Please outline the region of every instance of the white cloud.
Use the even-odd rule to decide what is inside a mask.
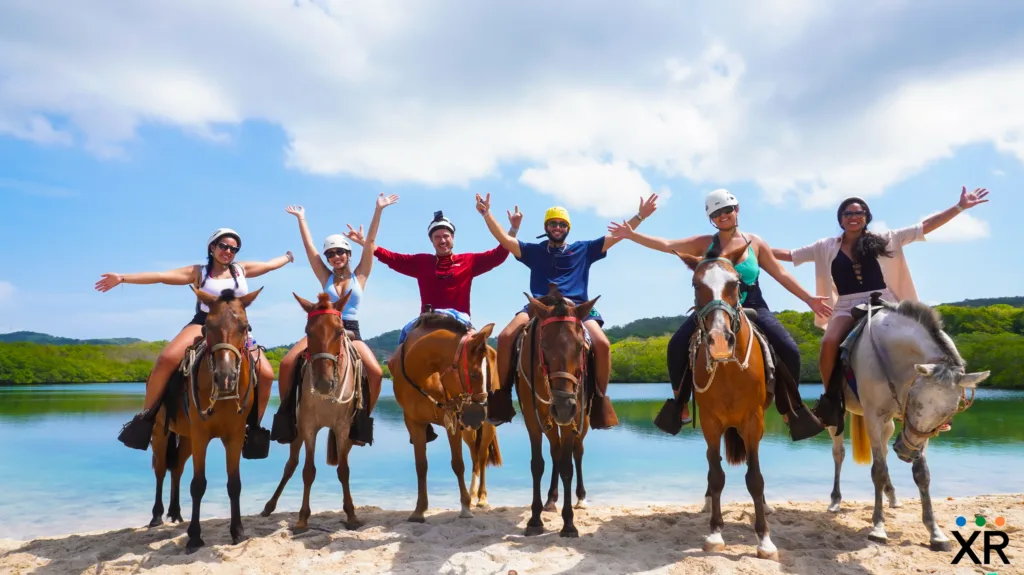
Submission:
[[[312,174],[347,174],[381,181],[464,186],[513,166],[523,182],[570,204],[594,209],[603,216],[624,215],[634,208],[636,192],[650,188],[644,177],[685,177],[706,187],[751,180],[775,203],[795,195],[804,207],[831,206],[844,195],[872,197],[968,144],[987,143],[1024,160],[1024,63],[1019,9],[930,4],[928,18],[920,19],[921,6],[907,2],[814,2],[807,0],[700,2],[679,5],[645,1],[602,6],[576,2],[477,3],[466,0],[353,2],[340,0],[225,0],[216,3],[182,0],[126,10],[122,2],[100,0],[52,9],[42,2],[17,2],[7,6],[0,27],[0,132],[40,143],[79,143],[100,156],[118,156],[142,124],[167,125],[218,143],[229,140],[224,129],[250,119],[280,125],[287,137],[286,164]],[[948,26],[967,18],[975,29],[993,29],[983,40],[949,36]]]
[[[973,241],[990,237],[989,223],[964,212],[955,217],[943,226],[927,235],[927,241],[943,243],[964,242]]]

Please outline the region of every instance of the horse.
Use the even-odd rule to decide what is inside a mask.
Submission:
[[[471,507],[488,508],[486,481],[486,467],[500,467],[503,463],[497,436],[497,429],[495,425],[485,420],[478,430],[463,429],[462,436],[464,442],[470,450],[471,458],[472,477],[470,487]],[[497,351],[489,345],[487,345],[486,366],[482,369],[486,374],[487,385],[484,387],[492,392],[498,390],[500,386],[497,364]]]
[[[187,533],[186,553],[190,555],[206,544],[201,538],[200,507],[207,485],[205,469],[208,445],[212,439],[219,438],[225,447],[228,479],[227,489],[230,500],[230,532],[233,545],[245,539],[240,513],[241,481],[239,467],[243,450],[256,449],[246,436],[247,420],[254,420],[257,404],[255,392],[257,369],[246,349],[250,328],[245,311],[258,296],[262,288],[237,298],[231,290],[224,290],[218,298],[190,286],[199,301],[210,307],[203,334],[186,352],[181,368],[185,385],[169,384],[155,421],[152,441],[154,470],[157,477],[157,500],[154,506],[152,526],[158,525],[162,511],[162,482],[168,466],[172,468],[172,483],[169,516],[174,521],[180,521],[179,482],[186,460],[192,456],[194,474],[190,487],[192,514]],[[222,403],[234,399],[234,408]],[[265,452],[251,458],[266,458]]]
[[[337,475],[343,490],[343,509],[346,515],[345,527],[350,530],[358,529],[363,523],[356,515],[350,489],[348,457],[353,445],[349,433],[357,410],[368,406],[369,397],[364,394],[361,361],[341,320],[341,313],[352,293],[347,293],[331,305],[328,294],[320,293],[316,304],[293,294],[307,315],[306,332],[308,343],[300,373],[298,394],[301,399],[298,404],[297,427],[298,433],[290,445],[290,453],[279,485],[261,513],[264,518],[272,514],[285,487],[297,467],[300,448],[305,444],[305,462],[303,470],[304,492],[298,520],[293,531],[306,531],[311,513],[309,502],[310,491],[316,476],[314,459],[317,434],[321,428],[329,427],[327,461],[328,465],[337,467]]]
[[[431,425],[441,425],[447,432],[451,453],[452,469],[459,482],[461,508],[460,518],[472,518],[471,498],[465,484],[461,429],[480,430],[485,419],[487,392],[493,380],[493,369],[485,369],[488,356],[487,341],[495,325],[489,323],[477,332],[449,315],[427,311],[419,316],[405,340],[388,361],[396,400],[401,407],[414,450],[418,483],[417,506],[408,518],[410,522],[424,523],[428,502],[426,486],[427,472],[426,444],[436,438]]]
[[[721,533],[724,523],[721,510],[721,495],[726,480],[721,461],[721,443],[724,434],[726,458],[730,465],[747,464],[746,483],[754,502],[755,512],[754,527],[758,542],[757,557],[778,561],[778,551],[771,539],[766,516],[769,511],[764,495],[764,482],[759,463],[759,445],[764,433],[764,413],[774,399],[768,390],[762,344],[754,330],[753,323],[739,304],[740,279],[735,267],[747,251],[747,245],[718,256],[698,257],[676,253],[693,272],[697,326],[691,345],[691,370],[694,380],[695,401],[700,415],[701,428],[707,445],[708,477],[708,493],[710,497],[710,532],[703,545],[704,552],[724,552],[725,543]]]
[[[935,519],[929,490],[930,475],[925,454],[929,439],[939,433],[938,429],[953,416],[971,406],[976,387],[990,375],[990,371],[967,373],[965,363],[952,340],[945,332],[939,313],[923,303],[907,300],[895,304],[878,299],[877,293],[870,303],[854,313],[866,313],[843,344],[843,353],[849,360],[836,365],[837,375],[830,384],[843,384],[845,408],[851,415],[851,431],[854,462],[858,464],[872,463],[871,474],[875,490],[874,509],[869,541],[887,543],[881,495],[885,493],[892,508],[901,507],[890,479],[887,463],[887,443],[895,431],[894,417],[902,420],[902,429],[893,448],[899,459],[912,464],[912,474],[921,496],[922,519],[930,534],[930,550],[950,552],[951,544]],[[840,475],[845,453],[843,433],[828,427],[833,439],[834,485],[828,512],[838,512],[841,504]],[[841,366],[844,362],[852,369],[854,389]]]
[[[578,475],[576,508],[586,508],[585,493],[582,476],[583,441],[588,431],[593,385],[586,341],[586,328],[582,325],[600,296],[578,306],[564,298],[556,286],[551,283],[548,295],[539,300],[528,295],[530,320],[516,338],[513,365],[516,375],[516,388],[531,444],[531,470],[533,478],[532,514],[525,531],[526,537],[544,533],[541,510],[553,511],[558,497],[557,477],[561,477],[566,494],[563,504],[561,537],[578,537],[570,492],[573,476],[573,459]],[[553,468],[547,503],[541,505],[540,488],[545,464],[542,452],[543,435],[548,439]]]

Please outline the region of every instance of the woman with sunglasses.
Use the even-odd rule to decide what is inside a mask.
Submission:
[[[813,261],[815,265],[816,293],[836,307],[831,318],[815,317],[815,324],[824,330],[819,357],[819,370],[825,389],[814,412],[823,424],[837,427],[837,433],[842,433],[844,416],[842,404],[842,377],[833,368],[841,344],[855,324],[850,311],[859,305],[868,303],[872,292],[880,292],[882,299],[895,303],[905,299],[917,301],[917,295],[903,251],[903,246],[916,241],[924,241],[927,234],[937,229],[965,210],[987,201],[988,191],[980,188],[969,193],[964,186],[958,203],[909,227],[877,233],[867,230],[873,216],[867,202],[858,197],[850,197],[841,202],[837,211],[837,219],[844,232],[838,236],[825,238],[795,250],[772,250],[778,260],[791,262],[795,265]],[[949,430],[947,423],[940,430]]]
[[[105,273],[94,286],[99,292],[106,292],[120,284],[162,284],[179,286],[194,284],[197,289],[218,297],[227,289],[232,289],[237,298],[249,293],[248,280],[280,268],[295,260],[291,252],[266,262],[235,262],[235,256],[241,248],[240,235],[232,229],[220,228],[211,235],[207,244],[208,259],[206,265],[191,265],[167,271],[129,274]],[[198,301],[194,317],[160,353],[146,381],[144,409],[123,427],[118,438],[127,447],[142,450],[148,449],[158,405],[162,397],[169,378],[182,361],[186,349],[202,334],[209,308]],[[274,376],[272,367],[250,335],[246,347],[259,367],[257,386],[258,400],[258,415],[261,421],[267,405]]]
[[[705,204],[706,215],[717,230],[715,234],[695,236],[680,240],[668,240],[637,233],[625,222],[619,224],[612,222],[609,229],[613,236],[628,239],[646,247],[667,253],[678,252],[700,257],[729,252],[747,246],[746,257],[735,266],[741,280],[739,303],[746,308],[756,310],[758,316],[753,321],[763,333],[791,377],[775,377],[786,389],[777,391],[777,397],[785,393],[789,401],[775,403],[789,425],[791,436],[795,441],[811,437],[823,430],[822,425],[801,402],[797,385],[801,363],[798,346],[788,332],[774,316],[763,298],[759,284],[761,270],[765,271],[819,315],[825,317],[832,313],[825,297],[813,297],[780,264],[765,241],[754,234],[745,234],[738,229],[739,202],[728,190],[716,189],[707,196]],[[670,340],[667,351],[669,378],[677,397],[668,400],[655,421],[659,428],[670,433],[678,432],[678,422],[685,424],[692,421],[687,405],[692,391],[692,377],[685,377],[689,366],[688,344],[696,328],[696,314],[690,314]]]
[[[310,266],[320,283],[322,289],[334,303],[346,294],[350,294],[341,316],[344,328],[351,334],[354,346],[362,360],[370,389],[370,398],[367,408],[367,416],[372,410],[380,393],[383,374],[382,369],[374,354],[361,338],[358,316],[358,312],[365,285],[373,266],[373,249],[362,248],[361,259],[354,271],[350,268],[352,247],[344,235],[334,233],[325,239],[322,251],[326,264],[317,251],[305,218],[305,212],[303,206],[289,206],[285,211],[297,217],[300,233]],[[294,368],[299,355],[307,350],[307,337],[302,337],[281,360],[278,379],[280,397],[283,405],[290,392],[294,377]],[[387,207],[398,202],[398,195],[385,196],[382,192],[377,198],[375,210],[365,238],[362,233],[362,225],[357,232],[350,224],[348,235],[361,246],[368,245],[372,246],[376,236],[383,210]],[[289,443],[295,435],[275,425],[271,437],[281,443]],[[293,411],[281,411],[287,421],[280,422],[291,430],[295,424]],[[356,445],[365,445],[363,440],[353,440]]]

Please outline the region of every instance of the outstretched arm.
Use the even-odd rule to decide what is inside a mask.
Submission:
[[[793,262],[792,252],[788,250],[776,248],[771,249],[772,254],[777,260],[782,261],[789,262]]]
[[[301,237],[311,269],[313,270],[321,285],[323,285],[328,281],[331,271],[321,258],[314,243],[309,229],[305,219],[305,212],[303,206],[288,206],[285,211],[297,217]]]
[[[761,268],[775,279],[792,294],[809,306],[816,314],[826,318],[831,317],[832,309],[828,304],[828,298],[813,296],[802,287],[793,275],[784,268],[774,254],[772,250],[765,241],[756,235],[750,234],[753,238],[753,242],[757,247],[758,263]]]
[[[371,220],[370,226],[365,238],[362,237],[362,225],[358,231],[348,225],[350,231],[345,234],[352,240],[363,247],[360,261],[353,273],[359,281],[361,287],[365,287],[365,283],[371,271],[374,259],[373,254],[375,247],[375,240],[379,226],[383,209],[398,202],[399,197],[394,194],[385,197],[382,192],[377,198],[375,210]]]
[[[95,283],[95,289],[101,292],[106,292],[122,283],[133,284],[154,284],[159,283],[167,285],[187,285],[193,282],[199,275],[199,265],[193,265],[160,272],[148,272],[129,274],[108,273],[102,274],[101,279]]]
[[[488,193],[485,199],[478,194],[476,194],[477,211],[483,216],[489,230],[503,248],[517,258],[521,258],[521,250],[519,245],[519,241],[515,239],[514,235],[505,232],[490,211],[490,194]],[[514,225],[509,232],[518,231],[518,226]],[[516,213],[519,214],[517,206]],[[521,222],[521,213],[519,218]],[[510,220],[512,216],[510,213]]]
[[[702,244],[708,244],[710,240],[708,235],[696,236],[678,240],[669,240],[636,232],[629,223],[625,221],[621,224],[613,222],[608,227],[609,235],[619,240],[628,239],[638,244],[651,249],[667,253],[676,252],[696,256],[702,254]]]
[[[658,196],[652,193],[646,201],[641,198],[638,213],[627,222],[631,229],[635,230],[646,218],[651,216],[657,209],[656,203]],[[605,252],[624,238],[618,237],[611,233],[604,237],[603,251]]]
[[[291,251],[287,251],[285,255],[277,257],[266,262],[240,262],[245,274],[249,278],[255,278],[274,270],[278,269],[289,263],[294,262],[294,257]]]
[[[957,204],[943,211],[926,218],[923,223],[923,228],[924,234],[929,234],[950,221],[964,210],[971,208],[981,203],[990,201],[984,198],[990,193],[985,189],[981,188],[976,189],[972,192],[968,193],[965,186],[963,186],[960,198]]]

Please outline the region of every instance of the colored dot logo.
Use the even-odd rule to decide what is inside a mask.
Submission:
[[[985,517],[981,515],[976,515],[973,522],[977,527],[981,528],[987,525],[993,526],[997,528],[1001,528],[1005,526],[1006,522],[1004,517],[1000,516],[996,517],[990,524]],[[965,527],[968,522],[966,518],[962,516],[958,516],[955,521],[956,525],[959,527]]]

